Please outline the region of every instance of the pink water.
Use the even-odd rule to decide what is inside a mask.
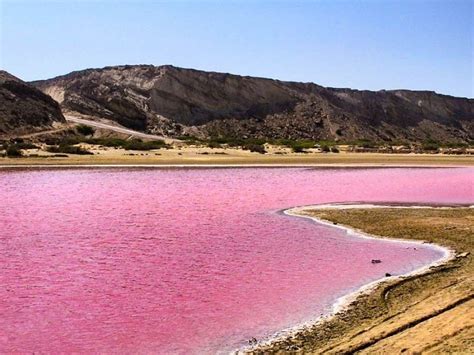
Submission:
[[[414,250],[413,245],[399,244],[348,237],[345,232],[304,219],[283,215],[280,210],[298,205],[351,201],[449,203],[474,203],[473,168],[453,169],[167,169],[26,170],[0,171],[0,352],[161,353],[194,353],[226,351],[242,345],[251,337],[263,338],[277,331],[315,318],[329,311],[336,298],[382,276],[387,272],[398,274],[408,272],[440,258],[441,252],[426,246]],[[370,259],[382,259],[382,264],[372,264]]]

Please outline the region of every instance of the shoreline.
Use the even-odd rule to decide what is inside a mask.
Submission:
[[[406,167],[415,166],[438,167],[474,167],[474,155],[413,154],[356,153],[349,152],[333,153],[312,153],[270,152],[266,154],[255,153],[236,149],[208,148],[180,148],[154,150],[142,152],[136,151],[105,148],[95,148],[85,147],[95,153],[91,155],[67,155],[63,157],[56,157],[52,155],[37,155],[42,153],[34,149],[28,150],[28,155],[17,158],[0,157],[0,166],[55,166],[82,166],[93,167],[97,166],[112,167],[118,166],[169,167],[179,166],[188,167],[198,166],[211,167],[239,167],[243,166],[262,167],[267,166],[288,167],[297,166],[320,167],[335,167],[358,166],[366,167],[375,166],[389,166]]]
[[[83,164],[79,163],[77,164],[0,164],[0,169],[29,169],[36,168],[40,169],[49,168],[132,168],[218,168],[375,168],[427,168],[436,168],[440,169],[445,168],[472,168],[472,165],[446,165],[402,164],[390,164],[368,163],[364,164],[358,163],[310,164],[301,163],[287,164],[275,164],[271,163],[263,164],[231,164],[227,163],[217,164],[203,164],[199,163],[177,164]]]
[[[455,249],[434,243],[410,239],[383,237],[367,233],[359,229],[344,225],[336,224],[328,220],[305,214],[304,213],[311,210],[335,209],[339,210],[356,209],[382,209],[386,208],[415,209],[419,209],[423,208],[434,209],[474,208],[474,205],[404,205],[396,204],[390,205],[367,203],[335,203],[331,204],[310,205],[295,207],[281,211],[288,216],[310,219],[316,223],[344,230],[351,237],[385,241],[395,243],[406,243],[433,248],[442,252],[442,256],[430,263],[415,269],[405,274],[380,278],[362,286],[348,293],[337,298],[331,306],[331,310],[327,313],[314,319],[279,331],[267,338],[260,340],[255,344],[251,345],[246,345],[231,352],[240,354],[266,352],[279,342],[291,342],[291,338],[300,333],[309,331],[313,328],[335,319],[348,310],[353,307],[357,307],[354,303],[360,296],[372,294],[379,286],[394,284],[399,281],[410,279],[414,277],[423,275],[436,268],[447,264],[456,259],[458,253]]]

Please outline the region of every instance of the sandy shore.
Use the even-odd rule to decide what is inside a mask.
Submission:
[[[360,237],[371,238],[382,238],[396,242],[401,240],[416,244],[428,242],[443,251],[443,257],[433,263],[403,276],[389,277],[373,282],[342,298],[335,304],[333,314],[309,324],[299,326],[258,345],[240,351],[259,354],[287,352],[304,353],[383,353],[454,352],[467,353],[474,345],[474,279],[470,253],[474,250],[474,209],[464,207],[446,208],[442,207],[355,205],[329,205],[311,206],[287,210],[287,214],[308,218],[345,230]]]
[[[474,166],[474,156],[463,156],[432,154],[390,154],[368,153],[350,153],[344,152],[338,153],[293,153],[285,150],[277,151],[267,154],[262,154],[230,148],[225,149],[193,148],[186,147],[143,152],[109,148],[85,147],[94,152],[94,155],[70,155],[66,157],[55,157],[48,153],[38,150],[27,151],[28,156],[21,158],[0,158],[0,166],[15,166],[50,165],[54,166],[71,165],[126,165],[131,166],[160,165],[182,165],[189,166],[193,165],[216,166],[226,165],[243,166],[247,165],[264,166],[272,165],[277,166]],[[39,156],[31,157],[35,154]]]

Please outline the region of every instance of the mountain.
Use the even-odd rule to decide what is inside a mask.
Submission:
[[[0,136],[17,135],[35,132],[51,128],[54,122],[65,122],[60,107],[56,101],[36,88],[24,82],[12,75],[4,71],[0,70]]]
[[[178,136],[186,133],[207,136],[259,137],[300,139],[304,138],[346,141],[361,139],[380,141],[414,141],[435,140],[443,142],[465,142],[474,140],[474,100],[441,95],[431,91],[385,90],[375,92],[346,89],[327,88],[311,83],[300,83],[179,68],[171,66],[129,65],[82,70],[48,80],[32,82],[35,86],[58,101],[63,109],[101,118],[111,119],[127,127],[149,132]]]

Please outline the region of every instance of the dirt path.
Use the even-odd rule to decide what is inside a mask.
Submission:
[[[18,136],[18,138],[31,138],[38,137],[44,135],[57,133],[71,128],[71,126],[66,124],[67,125],[65,125],[61,127],[48,130],[41,131],[33,133],[22,135]]]
[[[90,126],[97,128],[109,130],[120,133],[129,135],[140,138],[154,140],[164,140],[168,143],[174,142],[174,140],[167,138],[163,136],[148,134],[136,131],[120,126],[86,119],[77,117],[66,113],[65,117],[68,122],[71,122],[85,125]]]

